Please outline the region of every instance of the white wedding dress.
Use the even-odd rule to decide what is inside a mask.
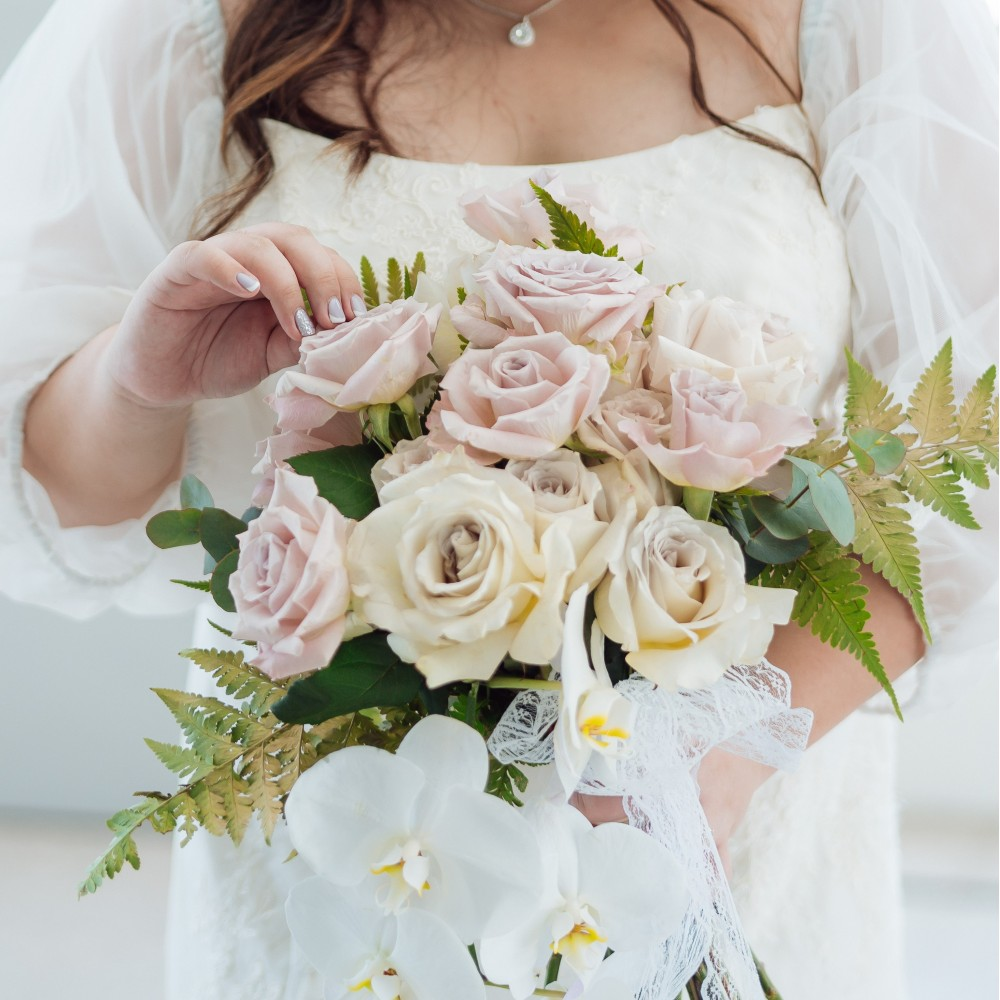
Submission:
[[[818,415],[834,417],[847,344],[885,378],[906,387],[947,334],[957,337],[960,379],[989,365],[995,309],[990,211],[980,203],[994,197],[995,103],[968,104],[969,86],[988,95],[993,46],[940,2],[899,2],[899,51],[875,23],[899,1],[807,0],[803,18],[805,106],[761,107],[742,121],[818,161],[827,202],[801,163],[716,129],[625,155],[557,167],[569,178],[600,183],[617,220],[642,227],[656,245],[645,274],[754,303],[784,316],[811,341],[818,378],[811,401]],[[154,555],[138,521],[107,528],[60,529],[45,492],[19,469],[20,421],[29,395],[59,361],[120,316],[129,295],[170,246],[187,237],[196,205],[227,182],[216,152],[221,115],[217,76],[224,39],[215,1],[66,0],[58,5],[0,89],[2,134],[35,138],[18,161],[3,164],[0,302],[4,343],[0,405],[10,416],[0,497],[5,512],[0,550],[4,590],[82,616],[114,604],[143,613],[177,609],[188,597],[167,578],[196,572],[186,551]],[[734,890],[750,941],[788,1000],[895,1000],[902,997],[901,924],[893,783],[895,721],[874,707],[850,718],[808,752],[799,773],[775,777],[759,792],[734,847]],[[443,276],[455,255],[481,249],[483,241],[461,223],[456,196],[477,186],[510,184],[533,168],[416,162],[378,154],[356,183],[348,182],[345,160],[317,136],[271,121],[266,130],[278,165],[273,179],[240,221],[300,222],[353,263],[426,253],[429,270]],[[272,849],[251,835],[239,849],[203,834],[175,856],[169,956],[169,1000],[320,1000],[322,986],[289,941],[281,910],[288,886],[302,874],[280,832]],[[929,608],[943,637],[937,660],[972,659],[990,637],[967,611],[989,592],[994,572],[968,538],[931,523],[920,526]],[[250,497],[253,443],[268,434],[272,421],[262,388],[241,398],[202,404],[193,418],[188,463],[225,507],[240,510]],[[919,6],[949,73],[939,73],[940,95],[924,86],[935,73],[905,46]],[[939,193],[971,189],[982,194],[939,209]],[[27,96],[53,92],[64,102],[28,107]],[[974,261],[950,248],[959,235],[977,249]],[[956,684],[949,664],[930,672]],[[219,637],[205,629],[197,641],[213,646]],[[920,145],[928,129],[938,142]],[[158,506],[176,503],[171,490]]]

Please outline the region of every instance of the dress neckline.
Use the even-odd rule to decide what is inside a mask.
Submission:
[[[696,140],[704,140],[722,135],[733,135],[724,124],[694,132],[681,134],[663,143],[617,154],[585,160],[569,161],[554,161],[530,164],[480,163],[473,161],[438,161],[403,157],[381,152],[372,153],[371,162],[417,169],[442,171],[474,168],[486,172],[532,172],[546,168],[600,167],[655,156],[685,146]],[[794,113],[804,126],[806,119],[800,104],[790,102],[782,105],[760,104],[749,114],[734,120],[733,124],[755,128],[762,120],[774,115],[787,116]],[[312,142],[326,149],[333,144],[326,137],[276,119],[266,119],[269,126],[294,134],[303,142]]]

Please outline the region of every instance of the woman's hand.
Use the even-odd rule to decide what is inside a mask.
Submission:
[[[127,399],[144,407],[184,407],[199,399],[232,396],[256,386],[269,375],[297,362],[299,340],[315,331],[315,324],[330,328],[364,310],[359,281],[347,263],[333,250],[324,246],[304,227],[274,223],[221,234],[202,241],[190,241],[175,248],[141,285],[104,352],[103,365],[112,386]],[[304,307],[301,289],[305,288],[315,317],[311,320]]]
[[[701,803],[727,875],[731,876],[729,849],[729,839],[740,825],[755,792],[773,772],[771,768],[717,748],[710,751],[702,761],[697,773]],[[613,796],[582,795],[577,793],[569,800],[594,826],[609,822],[628,822],[621,799]]]

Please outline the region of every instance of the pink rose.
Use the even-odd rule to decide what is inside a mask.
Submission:
[[[792,404],[798,401],[804,384],[811,375],[806,364],[807,345],[801,337],[790,332],[785,320],[749,305],[725,297],[707,298],[701,293],[676,288],[655,303],[652,334],[649,340],[648,385],[666,390],[672,373],[684,369],[700,369],[720,379],[739,381],[751,402]]]
[[[684,370],[671,376],[672,400],[672,417],[668,447],[661,442],[654,428],[634,420],[621,421],[620,427],[638,446],[661,475],[674,484],[727,492],[745,485],[765,472],[783,457],[787,449],[808,442],[815,434],[814,424],[806,412],[798,407],[756,403],[748,405],[746,394],[738,382],[718,380],[698,370]]]
[[[452,309],[451,318],[456,328],[476,347],[493,347],[512,333],[523,336],[560,332],[573,343],[598,347],[614,361],[629,353],[633,332],[641,328],[656,298],[664,292],[662,286],[654,286],[625,262],[592,254],[552,250],[514,248],[501,244],[475,274],[476,287],[469,288],[466,302]]]
[[[428,358],[442,306],[429,306],[411,298],[387,303],[352,321],[329,331],[321,331],[301,342],[300,368],[285,372],[278,381],[272,405],[278,414],[280,426],[286,430],[308,430],[324,424],[338,411],[361,409],[369,405],[393,403],[403,397],[421,377],[434,373],[437,368]]]
[[[610,367],[606,359],[570,342],[558,333],[513,338],[490,350],[469,349],[455,362],[441,383],[441,395],[428,417],[429,441],[433,448],[447,452],[463,444],[468,455],[482,464],[491,464],[505,458],[522,459],[539,458],[562,446],[598,403],[610,377]]]
[[[528,180],[522,180],[507,188],[495,189],[482,188],[468,193],[460,202],[466,223],[475,231],[490,241],[525,247],[534,246],[536,240],[549,245],[553,240],[548,216]],[[644,234],[634,228],[616,225],[606,210],[599,188],[592,185],[566,184],[558,173],[543,167],[532,176],[531,180],[550,194],[558,202],[575,213],[596,232],[608,249],[617,244],[621,257],[631,260],[650,252],[652,248]]]
[[[669,439],[671,398],[663,394],[643,389],[633,389],[620,395],[603,400],[598,408],[586,418],[577,431],[580,441],[586,448],[604,453],[618,459],[622,459],[638,447],[634,440],[621,429],[622,421],[628,421],[646,426],[660,442]]]
[[[333,505],[319,496],[313,480],[279,468],[275,472],[275,488],[270,504],[240,537],[239,563],[229,582],[239,618],[234,637],[259,643],[253,664],[274,679],[326,667],[342,641],[350,598],[350,587],[345,562],[350,523]]]
[[[277,468],[289,469],[287,460],[296,456],[335,447],[362,444],[361,422],[355,413],[339,412],[324,425],[310,433],[299,431],[280,431],[257,444],[256,456],[259,460],[251,472],[261,477],[254,490],[251,501],[254,506],[263,507],[269,503],[274,487],[274,473]]]

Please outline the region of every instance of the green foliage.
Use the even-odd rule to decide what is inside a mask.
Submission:
[[[423,685],[423,678],[412,665],[401,662],[388,645],[385,632],[373,632],[343,643],[328,666],[294,682],[283,699],[275,704],[273,711],[283,721],[291,723],[316,723],[371,707],[395,707],[408,704],[416,697]]]
[[[289,459],[289,464],[299,474],[310,476],[315,480],[319,494],[336,506],[345,517],[360,520],[379,506],[377,493],[371,478],[371,469],[381,456],[379,450],[369,445],[340,446],[324,451],[310,453]]]
[[[180,498],[182,507],[199,509],[214,506],[214,502],[211,494],[207,487],[196,476],[188,474],[182,478],[180,486]]]
[[[200,531],[201,511],[195,508],[188,509],[163,511],[153,516],[146,525],[146,533],[151,542],[158,547],[163,549],[200,543]]]
[[[210,583],[210,593],[218,606],[231,613],[236,611],[236,605],[229,587],[229,581],[232,574],[237,569],[239,554],[236,550],[230,552],[221,560],[217,564],[212,572]]]
[[[848,379],[845,406],[845,427],[871,427],[884,431],[893,431],[901,425],[905,418],[902,406],[894,402],[888,388],[854,359],[847,350]]]
[[[220,561],[239,547],[238,536],[246,530],[247,524],[241,519],[219,508],[210,507],[202,510],[199,525],[200,540],[204,548],[216,561]]]
[[[912,497],[958,524],[969,529],[979,528],[962,490],[959,476],[944,460],[936,462],[932,459],[907,458],[899,481]]]
[[[418,251],[412,265],[405,273],[405,297],[412,297],[416,288],[419,274],[426,272],[426,260],[423,251]]]
[[[207,593],[211,591],[211,586],[210,581],[206,580],[193,581],[180,579],[171,579],[170,582],[195,590]]]
[[[858,659],[879,683],[889,696],[898,716],[902,718],[898,702],[871,634],[865,627],[870,617],[863,600],[868,592],[862,583],[855,559],[842,553],[842,548],[830,535],[814,535],[809,551],[795,563],[765,567],[758,579],[763,586],[794,588],[797,592],[792,618],[801,625],[808,626],[823,641],[836,648],[848,651]]]
[[[894,481],[868,478],[857,469],[846,475],[844,480],[854,508],[857,524],[857,532],[852,548],[873,570],[883,576],[909,603],[925,634],[930,638],[923,602],[918,548],[906,506],[908,496]]]
[[[606,248],[595,232],[572,211],[558,202],[541,186],[531,182],[531,186],[548,217],[553,237],[553,243],[558,249],[612,257],[617,257],[618,247]]]
[[[847,437],[849,448],[859,468],[867,474],[889,475],[895,471],[904,459],[906,454],[906,445],[902,438],[890,432],[868,427],[850,428]]]
[[[378,282],[372,264],[366,256],[362,256],[360,263],[360,275],[365,303],[369,309],[377,307],[380,303],[380,296]]]
[[[486,792],[512,805],[519,807],[523,805],[523,800],[518,796],[526,791],[528,783],[527,777],[519,768],[512,764],[502,764],[490,756],[490,766]]]
[[[386,288],[388,301],[395,301],[404,297],[405,293],[405,286],[403,273],[403,269],[396,258],[390,257],[387,263],[387,279]]]
[[[141,802],[115,814],[107,823],[114,835],[106,850],[92,863],[79,887],[80,896],[94,892],[102,883],[118,874],[126,864],[137,869],[140,863],[133,833],[146,822],[159,833],[184,832],[184,844],[200,828],[240,843],[254,814],[268,840],[282,812],[286,796],[301,773],[321,758],[348,745],[374,745],[394,752],[406,733],[421,716],[408,706],[368,714],[356,713],[309,727],[282,723],[271,710],[287,692],[288,684],[270,679],[244,661],[243,653],[213,650],[188,650],[183,654],[209,675],[233,702],[176,691],[156,692],[178,722],[185,739],[183,746],[146,741],[161,762],[183,783],[171,793],[140,792]]]
[[[923,373],[909,401],[907,418],[923,441],[940,442],[946,440],[956,429],[956,414],[954,406],[954,392],[952,382],[952,343],[949,338]]]

